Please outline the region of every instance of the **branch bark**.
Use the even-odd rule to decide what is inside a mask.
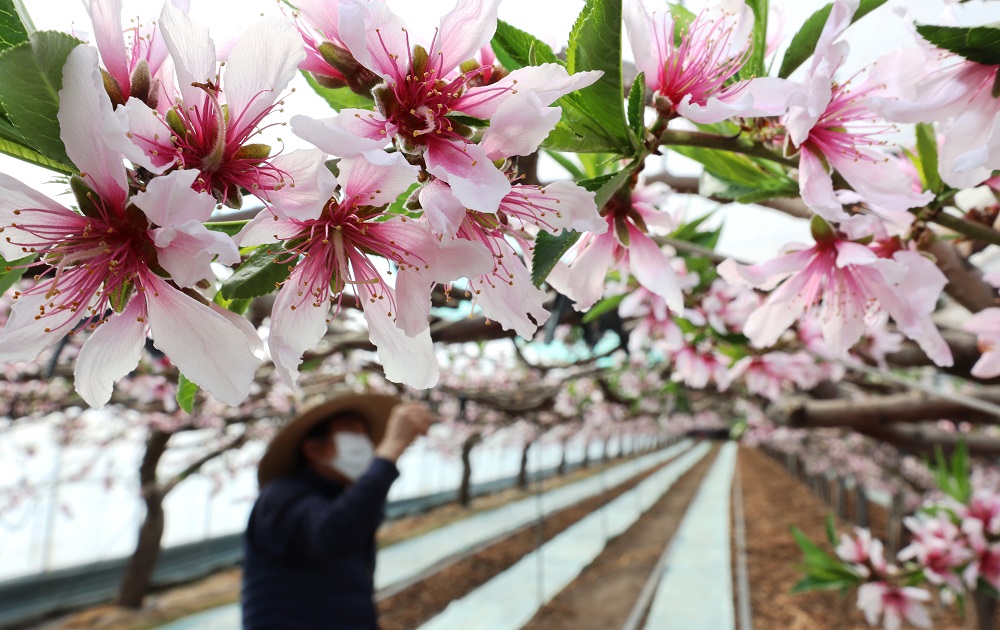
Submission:
[[[841,427],[864,431],[901,424],[941,420],[966,421],[984,424],[1000,424],[1000,418],[968,407],[959,403],[923,394],[896,394],[875,398],[859,399],[810,400],[802,398],[791,398],[771,407],[768,411],[769,418],[777,424],[798,428],[822,428]],[[981,393],[976,397],[989,402],[1000,403],[1000,390],[995,389]]]

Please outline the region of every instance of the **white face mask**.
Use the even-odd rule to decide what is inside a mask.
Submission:
[[[368,436],[363,434],[350,432],[338,432],[333,435],[337,454],[329,461],[330,466],[352,481],[360,477],[367,469],[374,457],[374,445]]]

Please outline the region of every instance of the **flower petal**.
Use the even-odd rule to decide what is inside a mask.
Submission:
[[[148,328],[145,319],[145,306],[142,298],[133,298],[122,312],[112,316],[87,339],[80,351],[74,371],[75,387],[80,396],[93,408],[102,408],[110,399],[115,383],[135,369],[142,355]]]
[[[419,200],[425,216],[435,232],[449,238],[454,238],[457,232],[467,215],[467,209],[452,193],[450,187],[438,179],[435,179],[421,187],[419,194]]]
[[[32,226],[47,225],[59,229],[66,229],[68,223],[74,223],[82,231],[84,220],[76,213],[64,207],[55,201],[10,176],[0,173],[0,227],[5,231],[0,239],[0,256],[9,261],[19,259],[27,255],[22,247],[50,243],[49,239],[35,234],[33,230],[23,230],[14,226],[25,222],[25,212],[30,213]]]
[[[558,290],[575,301],[574,308],[580,312],[586,311],[602,297],[604,290],[606,277],[613,260],[616,244],[615,235],[607,233],[602,235],[592,237],[569,267],[570,272],[562,287],[559,275],[549,275],[549,282]]]
[[[60,107],[57,117],[60,125],[60,136],[63,141],[68,157],[86,178],[105,203],[122,209],[128,190],[125,167],[120,153],[110,148],[106,139],[117,136],[125,139],[125,131],[115,116],[98,67],[97,51],[90,47],[81,45],[76,47],[69,55],[63,69],[63,86],[59,93]]]
[[[85,313],[85,309],[69,310],[52,310],[50,299],[41,291],[37,293],[23,294],[14,301],[9,317],[4,328],[0,329],[0,363],[11,363],[35,360],[40,353],[56,344]],[[46,307],[46,315],[36,319],[42,307]]]
[[[603,76],[602,71],[586,71],[569,75],[565,67],[554,63],[549,63],[536,66],[528,66],[515,70],[499,81],[488,86],[475,87],[468,90],[453,104],[453,109],[474,117],[490,119],[504,101],[524,91],[533,93],[537,96],[542,106],[549,106],[560,97],[593,84]],[[504,96],[498,96],[498,90],[508,90]]]
[[[827,220],[838,222],[850,217],[844,210],[841,203],[834,193],[833,181],[831,175],[827,171],[822,161],[803,145],[800,155],[799,173],[800,189],[803,200],[809,208]]]
[[[203,222],[209,219],[216,205],[215,199],[209,194],[196,192],[191,187],[200,174],[197,170],[192,169],[176,170],[167,175],[154,178],[147,184],[145,192],[141,192],[134,196],[131,201],[142,210],[153,224],[163,227],[186,224],[191,221]]]
[[[399,69],[398,59],[409,59],[410,52],[407,42],[407,30],[403,21],[391,11],[387,5],[380,0],[341,0],[339,30],[342,40],[358,62],[387,79],[395,79],[400,80],[405,76],[406,68]]]
[[[186,377],[226,404],[237,405],[247,397],[256,369],[262,363],[252,352],[246,336],[226,319],[207,306],[171,287],[166,281],[151,274],[145,280],[146,286],[143,294],[146,300],[149,321],[155,347],[164,352]]]
[[[271,326],[268,336],[268,345],[272,359],[283,381],[290,387],[294,387],[299,376],[298,367],[305,351],[317,345],[327,332],[327,323],[330,316],[328,303],[315,306],[314,301],[308,295],[304,298],[300,295],[303,267],[298,266],[282,286],[277,295],[272,309]]]
[[[442,17],[434,46],[430,52],[433,66],[442,68],[444,72],[448,72],[465,61],[473,59],[478,51],[489,44],[495,33],[497,26],[497,10],[500,0],[459,0],[453,10]],[[441,55],[440,61],[434,58],[437,53]]]
[[[252,218],[233,239],[239,247],[249,247],[277,243],[292,238],[301,231],[301,226],[293,221],[280,220],[265,209]]]
[[[525,91],[507,99],[499,106],[479,144],[491,160],[495,160],[508,157],[529,155],[537,150],[539,145],[555,127],[561,116],[562,110],[558,107],[543,107],[537,96],[531,92]]]
[[[469,209],[487,213],[495,213],[503,197],[511,191],[511,185],[506,176],[497,169],[481,147],[473,144],[461,145],[445,140],[437,140],[428,144],[425,159],[428,171],[450,185],[454,195]]]
[[[633,276],[645,287],[653,293],[663,298],[670,310],[675,313],[681,312],[684,308],[683,295],[676,275],[666,254],[648,236],[629,224],[629,237],[630,243],[628,248],[630,267]]]
[[[194,22],[189,16],[170,2],[165,2],[159,24],[167,47],[174,63],[179,87],[185,106],[189,108],[203,105],[207,98],[206,92],[192,83],[214,82],[216,78],[216,49],[207,28]]]
[[[728,283],[739,286],[747,286],[767,291],[771,290],[789,275],[802,269],[806,266],[814,253],[813,248],[783,255],[768,261],[752,265],[742,265],[730,259],[723,261],[717,268],[719,275]]]
[[[436,283],[419,272],[411,269],[403,269],[398,272],[395,285],[395,293],[397,302],[396,325],[408,336],[412,337],[418,335],[428,328],[431,304],[430,294]]]
[[[325,153],[317,149],[311,150],[299,150],[280,154],[270,160],[271,165],[289,177],[279,189],[268,191],[256,191],[272,204],[277,215],[284,218],[292,218],[304,221],[318,218],[338,186],[338,180],[325,165]]]
[[[127,56],[121,25],[121,20],[123,4],[121,0],[85,0],[85,5],[94,28],[94,39],[105,68],[118,84],[124,96],[128,96],[131,81]]]
[[[539,327],[548,320],[550,313],[543,307],[548,298],[548,293],[532,284],[530,272],[511,249],[505,255],[504,279],[499,279],[495,276],[485,275],[476,276],[470,280],[478,304],[487,318],[500,324],[504,330],[513,330],[524,339],[531,339]]]
[[[386,378],[392,382],[401,383],[419,389],[427,389],[437,384],[439,377],[439,369],[435,355],[429,327],[414,337],[407,336],[384,311],[374,307],[364,309],[364,315],[369,325],[369,332],[371,340],[377,349],[378,358],[384,368]]]
[[[226,62],[223,88],[229,108],[231,127],[235,129],[249,129],[255,127],[258,121],[274,103],[296,73],[297,67],[306,57],[301,36],[290,21],[282,17],[268,17],[257,20],[247,28]]]
[[[337,40],[341,39],[339,35],[339,2],[327,0],[297,0],[294,5],[308,25],[324,34],[328,39]]]
[[[233,240],[227,234],[208,230],[202,223],[192,220],[180,225],[173,225],[153,230],[152,233],[157,250],[157,261],[170,275],[172,280],[181,287],[191,287],[203,280],[215,280],[215,275],[210,264],[218,255],[218,261],[223,264],[230,265],[240,262],[240,255]]]
[[[301,115],[293,116],[290,120],[292,130],[295,134],[328,154],[344,157],[352,157],[363,153],[376,151],[380,153],[387,143],[386,121],[379,113],[356,109],[344,109],[336,116],[324,119],[316,119]]]
[[[117,149],[132,162],[145,168],[155,174],[160,174],[170,165],[177,161],[178,153],[168,140],[172,132],[158,115],[156,110],[150,108],[139,99],[130,98],[125,105],[116,108],[115,113],[121,124],[127,131],[124,138],[126,146],[116,145]],[[130,149],[127,144],[133,145]]]
[[[413,184],[417,182],[419,168],[408,163],[402,155],[397,153],[392,155],[386,163],[374,164],[363,157],[341,159],[339,165],[344,205],[356,204],[360,206],[381,207],[393,202]]]

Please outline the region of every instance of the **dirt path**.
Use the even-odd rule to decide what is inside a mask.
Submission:
[[[409,630],[417,627],[441,612],[451,601],[461,598],[503,571],[511,567],[523,557],[605,504],[633,487],[675,459],[671,459],[615,488],[555,514],[547,515],[541,527],[533,525],[520,530],[482,551],[459,561],[428,578],[378,603],[380,630]]]
[[[609,628],[620,628],[628,617],[643,586],[666,545],[677,529],[689,504],[719,451],[716,445],[709,454],[675,482],[668,492],[628,530],[612,540],[594,562],[571,584],[537,613],[524,630],[605,630]]]
[[[836,592],[826,591],[792,595],[790,591],[802,575],[796,567],[802,560],[802,556],[789,531],[789,524],[795,524],[816,542],[825,541],[824,524],[830,509],[812,494],[806,486],[788,475],[783,467],[758,450],[741,447],[738,460],[744,496],[748,563],[753,626],[757,630],[860,630],[868,628],[856,606],[856,592],[843,597]],[[952,610],[932,609],[935,630],[962,630],[964,624]],[[838,531],[849,531],[850,524],[840,522]]]

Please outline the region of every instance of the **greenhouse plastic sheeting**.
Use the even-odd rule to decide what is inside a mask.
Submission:
[[[731,488],[737,453],[737,444],[728,442],[723,448],[687,511],[671,545],[666,567],[661,577],[645,626],[646,630],[725,630],[735,628],[730,550],[730,510]]]
[[[537,551],[526,555],[513,566],[463,598],[452,602],[443,612],[423,626],[420,630],[513,630],[521,627],[533,617],[539,608],[560,592],[582,572],[601,552],[609,539],[622,533],[663,496],[676,480],[689,470],[710,451],[710,445],[702,443],[625,493],[556,536]]]

